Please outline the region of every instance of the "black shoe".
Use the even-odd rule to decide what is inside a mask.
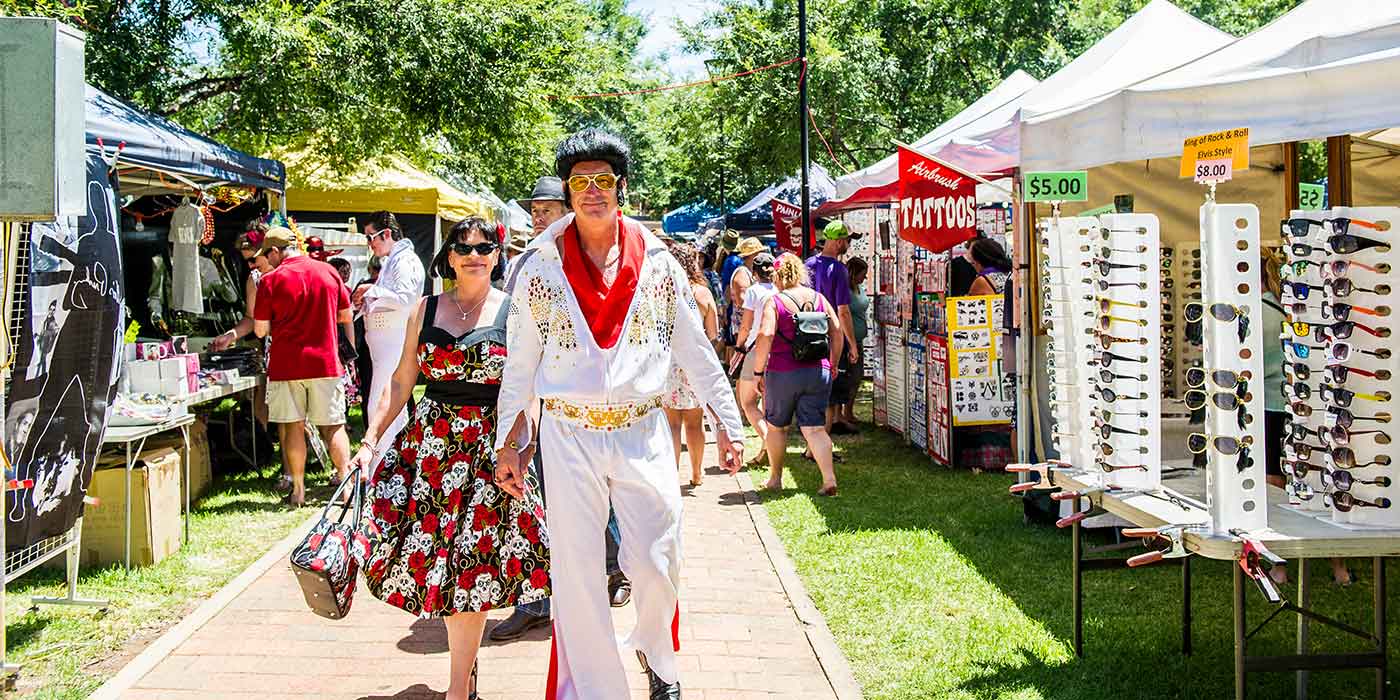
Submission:
[[[623,607],[630,601],[631,593],[631,584],[624,574],[620,573],[609,575],[608,588],[611,607]]]
[[[668,684],[658,677],[655,672],[648,668],[647,673],[649,681],[649,700],[680,700],[681,696],[681,687],[679,682],[672,683]]]
[[[510,617],[493,627],[488,636],[491,641],[509,641],[519,638],[532,629],[549,624],[550,620],[549,616],[539,616],[530,614],[517,607]]]

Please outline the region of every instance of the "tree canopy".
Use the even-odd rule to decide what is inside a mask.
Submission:
[[[368,156],[398,152],[453,179],[486,187],[507,198],[528,192],[534,178],[551,170],[553,146],[564,133],[589,124],[609,128],[629,139],[637,159],[631,187],[654,212],[701,199],[733,203],[798,170],[797,64],[714,85],[635,96],[573,100],[567,96],[638,89],[677,80],[637,52],[647,26],[624,0],[400,0],[394,3],[361,0],[0,0],[0,13],[55,16],[88,31],[88,80],[114,94],[238,147],[257,152],[309,145],[334,165],[349,168]],[[1147,0],[810,0],[809,5],[809,75],[813,160],[841,174],[889,155],[891,140],[918,138],[1017,69],[1045,78],[1146,4]],[[777,63],[797,55],[797,0],[722,0],[701,21],[679,27],[685,45],[673,49],[705,56],[711,73],[728,74]],[[1242,34],[1278,17],[1301,0],[1177,0],[1182,8],[1222,30]]]

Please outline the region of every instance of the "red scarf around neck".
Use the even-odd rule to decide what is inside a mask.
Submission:
[[[610,287],[604,282],[603,274],[582,251],[580,237],[575,223],[571,222],[564,232],[563,270],[595,341],[601,349],[611,349],[618,341],[637,286],[645,251],[645,239],[635,227],[627,225],[618,213],[618,243],[620,263],[617,275]]]

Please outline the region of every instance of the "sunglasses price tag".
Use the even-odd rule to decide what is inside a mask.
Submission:
[[[1183,178],[1193,178],[1197,183],[1222,182],[1231,179],[1232,171],[1249,169],[1249,130],[1245,128],[1227,130],[1188,138],[1184,142],[1179,175]],[[1220,164],[1222,160],[1229,161],[1229,167],[1221,169]],[[1200,166],[1206,166],[1210,169],[1203,175]]]
[[[1195,168],[1194,181],[1201,184],[1221,183],[1231,180],[1233,176],[1233,161],[1228,158],[1198,161]]]
[[[1088,200],[1087,179],[1087,171],[1069,171],[1065,172],[1035,172],[1026,174],[1024,180],[1025,202],[1079,202]]]
[[[1307,183],[1299,183],[1299,196],[1298,201],[1300,210],[1322,210],[1326,189],[1324,185]]]

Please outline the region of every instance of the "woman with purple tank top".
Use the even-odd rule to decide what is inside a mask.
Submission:
[[[764,489],[781,490],[783,460],[785,453],[788,427],[795,418],[824,479],[818,495],[835,496],[837,491],[833,462],[833,445],[825,427],[825,416],[830,394],[834,368],[843,350],[844,337],[837,317],[830,303],[819,293],[806,286],[808,278],[806,267],[797,256],[785,252],[775,263],[771,280],[779,291],[765,303],[754,350],[754,375],[759,378],[760,389],[764,394],[765,421],[773,428],[766,432],[765,446],[770,468],[770,475]],[[828,357],[805,362],[794,358],[790,343],[796,332],[793,314],[799,311],[822,311],[828,316]]]

